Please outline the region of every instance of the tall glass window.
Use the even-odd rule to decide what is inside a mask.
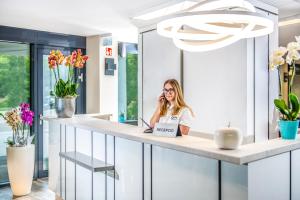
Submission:
[[[138,59],[137,44],[127,43],[119,43],[118,54],[119,54],[118,61],[119,66],[118,71],[118,102],[119,118],[119,122],[129,123],[130,124],[137,125],[138,113],[138,98],[137,100],[138,92],[138,70],[137,72],[138,66]]]
[[[29,102],[30,94],[30,47],[28,44],[24,44],[8,42],[0,42],[0,112],[3,113],[13,108],[18,106],[22,102]],[[0,184],[8,182],[7,166],[6,151],[6,141],[8,137],[12,137],[12,131],[9,126],[7,126],[4,120],[0,117]]]
[[[127,111],[126,115],[128,120],[135,120],[135,122],[138,118],[138,104],[137,97],[138,93],[137,89],[138,84],[137,83],[137,65],[138,67],[137,58],[138,60],[137,55],[136,53],[127,53],[126,58],[126,82],[127,104]]]

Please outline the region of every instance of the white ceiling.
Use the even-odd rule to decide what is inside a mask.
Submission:
[[[279,8],[279,18],[285,18],[295,16],[300,14],[300,0],[261,0],[261,1],[273,6]]]
[[[75,0],[27,0],[23,1],[17,0],[0,0],[0,25],[12,26],[16,27],[70,34],[86,36],[101,34],[111,32],[122,41],[136,41],[137,37],[137,29],[130,18],[153,8],[158,7],[163,4],[167,5],[181,1],[182,0],[87,0],[83,1]],[[291,15],[300,14],[300,2],[295,2],[298,0],[262,0],[262,1],[279,8],[280,17],[285,17]]]
[[[94,35],[111,32],[121,38],[123,37],[130,41],[133,34],[135,40],[137,33],[137,29],[129,19],[141,10],[145,10],[149,7],[163,3],[169,0],[80,0],[26,0],[22,1],[18,0],[0,0],[0,25],[12,26],[16,27],[70,34],[86,36]]]

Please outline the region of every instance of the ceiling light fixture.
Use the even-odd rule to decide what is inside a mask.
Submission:
[[[300,18],[295,18],[297,19],[292,19],[284,21],[279,22],[278,26],[279,24],[279,27],[291,25],[300,23]]]
[[[253,5],[244,0],[206,0],[208,1],[197,3],[196,5],[192,6],[185,10],[165,17],[165,19],[157,24],[157,33],[166,37],[172,38],[175,45],[179,48],[188,51],[208,51],[224,47],[244,38],[248,38],[266,35],[273,32],[274,22],[258,13],[257,13]]]

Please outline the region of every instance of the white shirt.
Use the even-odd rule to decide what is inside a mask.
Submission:
[[[188,126],[186,127],[191,127],[192,122],[193,118],[192,114],[189,108],[186,107],[181,109],[179,113],[176,115],[172,115],[173,110],[173,106],[168,106],[168,108],[167,112],[165,116],[160,117],[159,123],[175,123],[181,125]]]

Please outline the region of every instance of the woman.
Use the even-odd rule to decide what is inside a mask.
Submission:
[[[164,123],[178,123],[180,130],[183,135],[187,135],[189,132],[191,126],[191,122],[193,118],[193,114],[191,110],[184,101],[183,96],[182,90],[177,80],[173,79],[165,80],[163,91],[163,93],[159,96],[158,103],[156,110],[152,117],[149,125],[153,128],[157,122]]]

